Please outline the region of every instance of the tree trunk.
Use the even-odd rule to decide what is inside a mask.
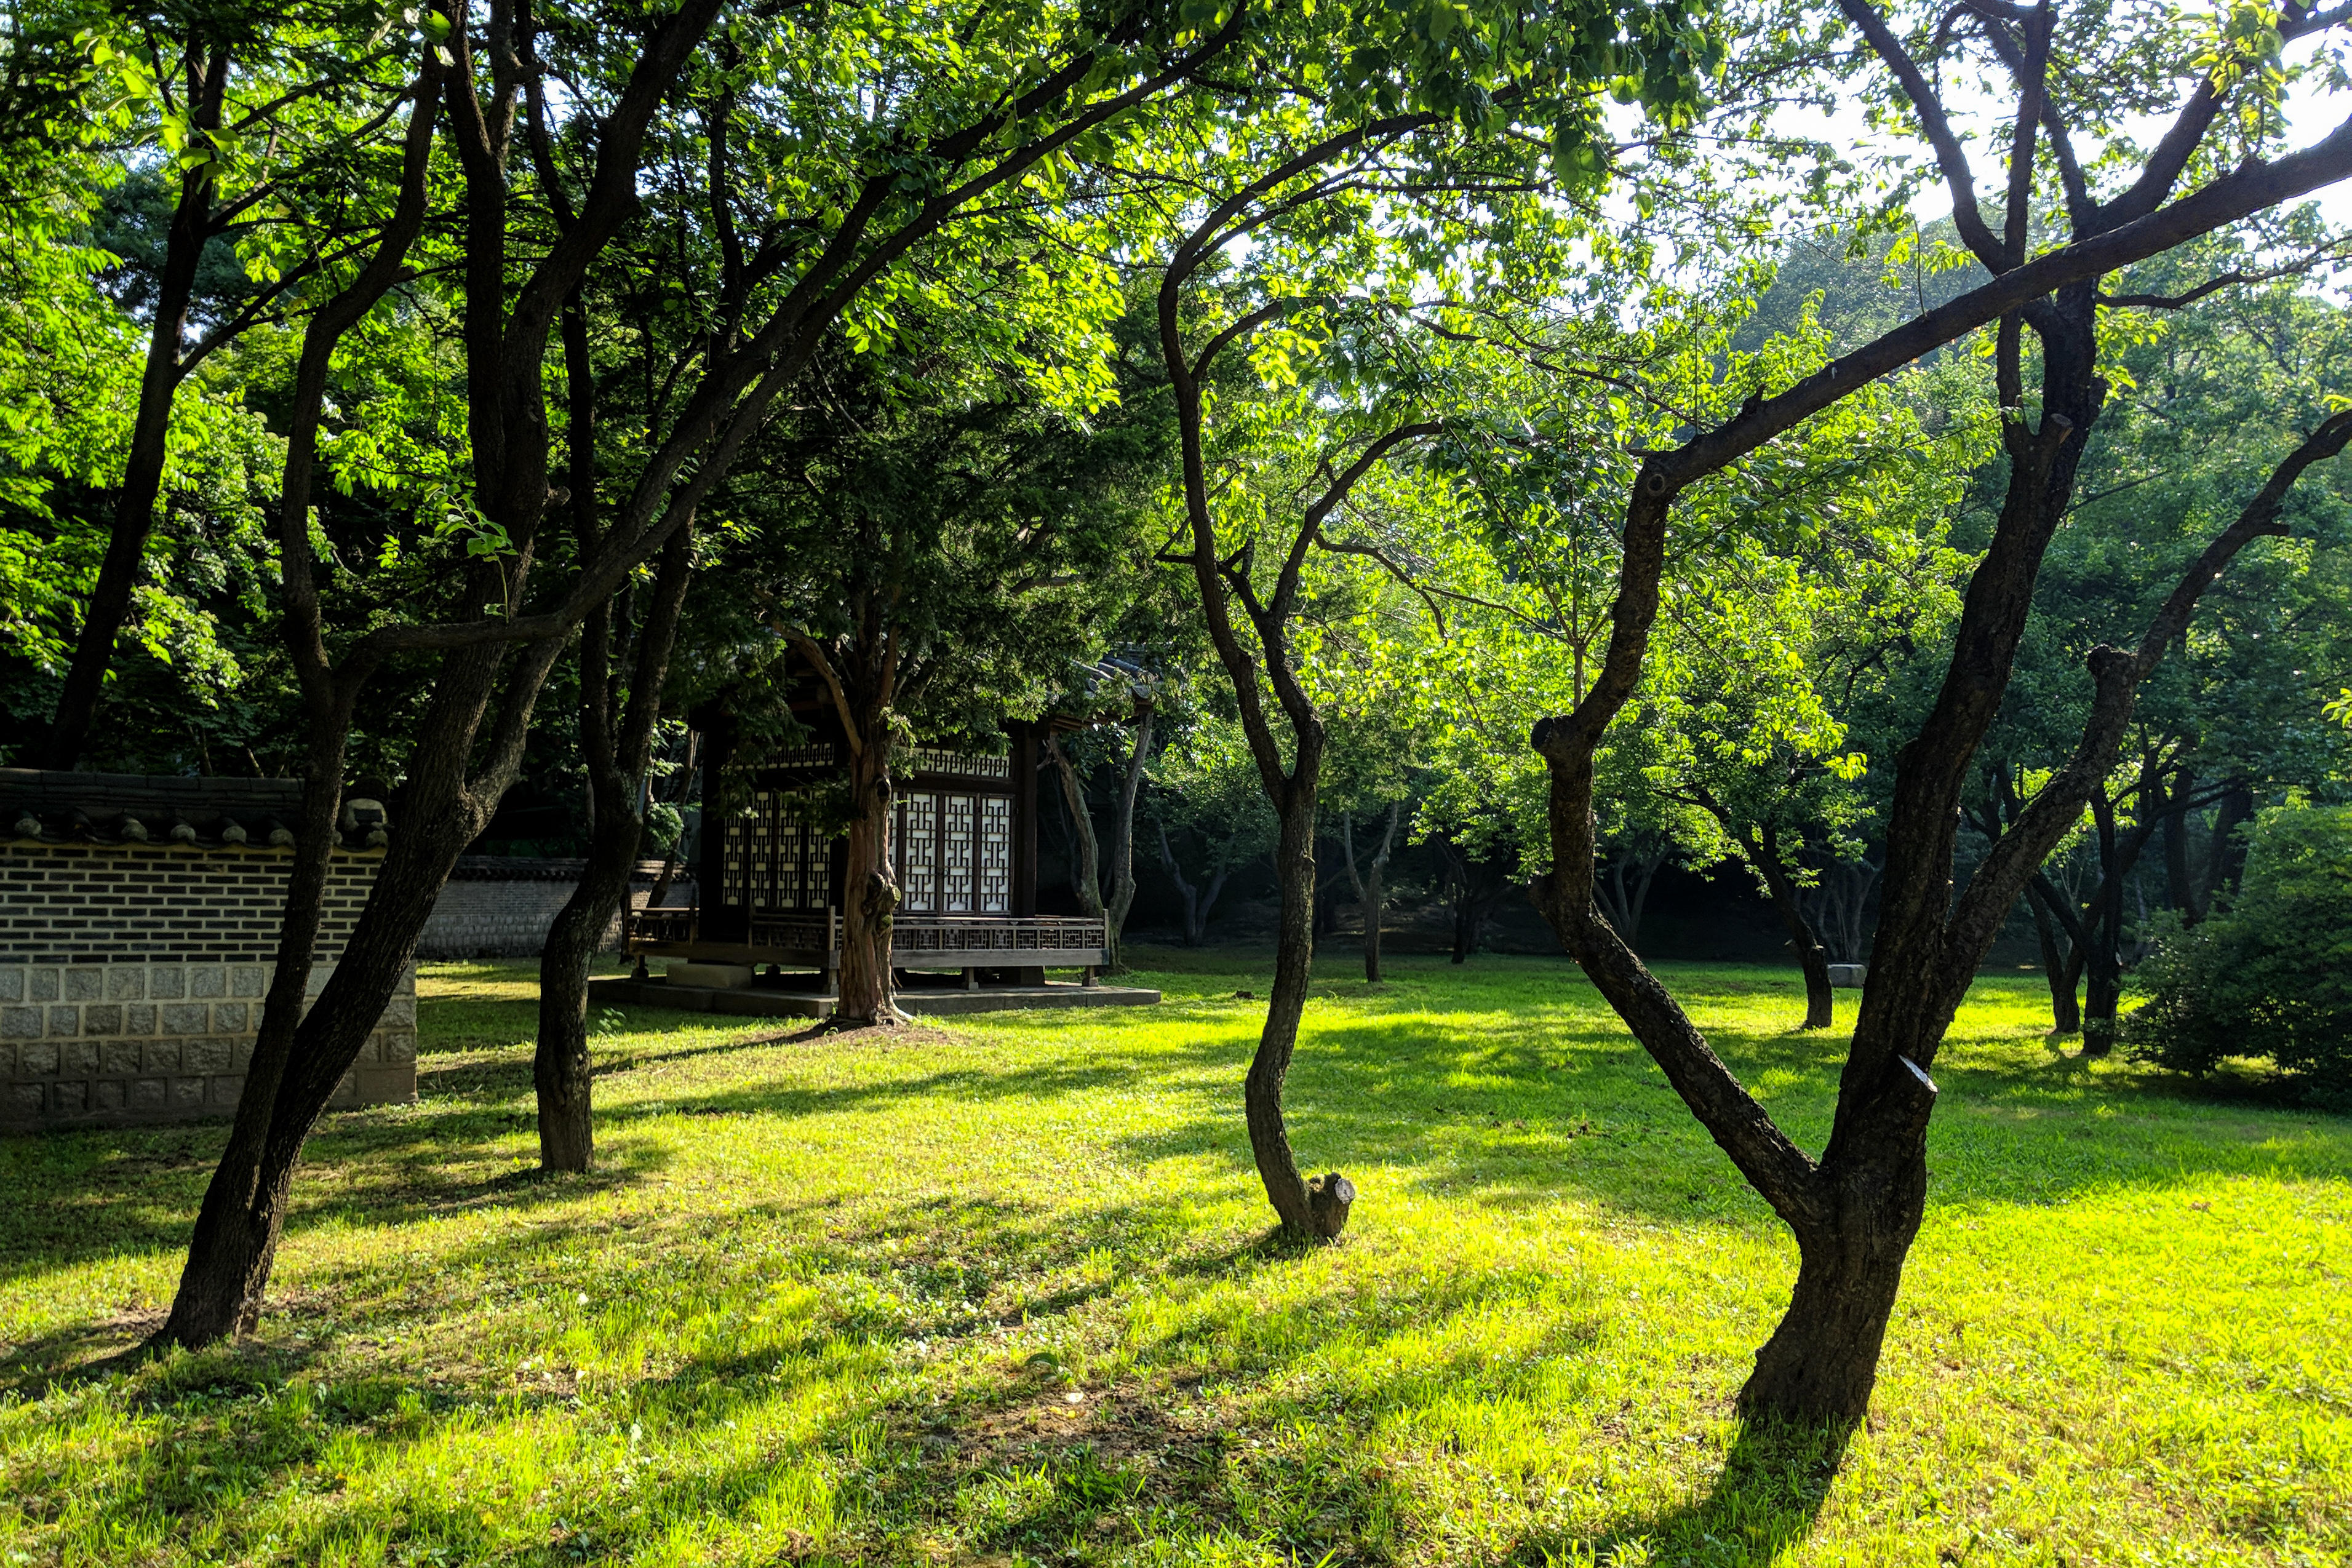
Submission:
[[[91,731],[102,689],[136,587],[168,457],[168,431],[177,388],[186,377],[182,354],[202,252],[209,240],[215,164],[206,158],[182,173],[178,198],[167,234],[148,348],[122,481],[116,494],[108,541],[38,766],[60,770],[76,768]],[[200,149],[220,127],[229,57],[225,48],[210,51],[192,113],[192,129]]]
[[[1114,821],[1109,866],[1110,890],[1105,911],[1107,956],[1112,971],[1123,971],[1123,928],[1137,893],[1133,852],[1135,814],[1150,748],[1155,714],[1153,703],[1142,703]]]
[[[2185,769],[2175,777],[2164,815],[2163,833],[2168,903],[2190,925],[2203,918],[2203,907],[2190,863],[2189,810],[2194,789],[2194,777]]]
[[[1185,946],[1197,946],[1204,943],[1207,921],[1230,874],[1222,869],[1207,874],[1200,884],[1186,879],[1163,823],[1157,825],[1161,865],[1178,890],[1182,905],[1182,939]]]
[[[286,1015],[299,1009],[320,902],[297,875],[281,938],[280,961],[227,1147],[205,1196],[172,1312],[155,1339],[195,1349],[229,1334],[251,1332],[261,1308],[301,1146],[346,1072],[351,1070],[412,960],[417,936],[456,860],[486,824],[520,758],[532,698],[559,651],[553,641],[522,651],[499,721],[500,745],[490,788],[469,787],[464,774],[504,651],[471,648],[446,657],[414,751],[391,840],[370,896],[330,978],[299,1022],[289,1031]],[[331,752],[340,757],[341,733],[314,744],[314,776],[306,781],[304,830],[320,882],[332,847],[332,817],[317,831],[328,790],[317,782]]]
[[[895,913],[900,894],[891,859],[890,821],[895,795],[888,766],[888,733],[886,722],[867,724],[864,745],[853,748],[849,770],[854,815],[849,822],[841,899],[844,910],[841,971],[834,1018],[844,1023],[865,1025],[898,1021],[901,1017],[895,1006],[891,956]]]
[[[1266,1019],[1244,1085],[1245,1119],[1255,1160],[1268,1198],[1285,1231],[1300,1238],[1335,1239],[1345,1225],[1355,1189],[1336,1172],[1309,1183],[1298,1172],[1287,1136],[1281,1099],[1311,980],[1316,870],[1314,858],[1317,774],[1319,768],[1319,735],[1309,745],[1305,736],[1291,776],[1289,799],[1280,803],[1276,867],[1280,901],[1276,967]]]
[[[1803,1030],[1828,1029],[1832,1025],[1833,992],[1830,980],[1827,954],[1801,909],[1797,889],[1780,858],[1777,830],[1761,829],[1751,857],[1767,886],[1772,904],[1781,918],[1801,967],[1807,992],[1807,1009]]]
[[[1391,802],[1387,812],[1382,836],[1368,867],[1360,870],[1352,840],[1352,817],[1343,812],[1340,818],[1342,846],[1348,873],[1364,921],[1363,958],[1367,983],[1381,983],[1381,933],[1385,904],[1385,869],[1390,861],[1402,802]]]
[[[2247,851],[2238,830],[2254,815],[2254,797],[2250,787],[2239,780],[2223,795],[2217,809],[2208,861],[2206,906],[2210,909],[2216,900],[2233,894],[2238,889]]]
[[[1638,935],[1647,894],[1664,858],[1662,854],[1641,855],[1618,854],[1610,861],[1606,886],[1596,878],[1595,895],[1611,922],[1629,947],[1638,950]]]
[[[2121,993],[2120,931],[2122,920],[2122,882],[2127,869],[2119,852],[2113,804],[2104,789],[2095,790],[2091,800],[2103,875],[2096,903],[2085,924],[2094,937],[2085,955],[2088,977],[2084,998],[2083,1034],[2084,1056],[2106,1057],[2113,1050],[2117,1008]]]
[[[2048,904],[2052,895],[2044,887],[2045,879],[2038,872],[2034,881],[2028,885],[2027,897],[2034,918],[2045,977],[2051,994],[2054,1031],[2062,1035],[2079,1034],[2082,1025],[2074,967],[2061,950],[2057,920]]]
[[[643,833],[642,789],[660,709],[660,695],[691,572],[692,529],[683,525],[665,548],[653,598],[636,640],[636,656],[625,708],[614,735],[604,650],[608,617],[602,611],[591,616],[581,637],[583,703],[581,734],[596,808],[588,862],[572,894],[552,922],[542,951],[538,1035],[534,1066],[542,1170],[584,1172],[593,1166],[593,1093],[586,1027],[588,972],[604,935],[625,905]]]
[[[1859,1169],[1822,1172],[1834,1194],[1834,1223],[1814,1232],[1799,1230],[1799,1272],[1787,1312],[1759,1354],[1738,1401],[1743,1414],[1834,1424],[1857,1423],[1867,1411],[1886,1331],[1900,1286],[1905,1261],[1922,1219],[1927,1186],[1924,1124],[1917,1134]]]
[[[1045,743],[1053,762],[1072,826],[1076,853],[1071,873],[1073,889],[1085,915],[1100,918],[1106,912],[1100,891],[1100,858],[1098,839],[1081,780],[1071,759],[1059,745],[1058,738],[1049,731]]]

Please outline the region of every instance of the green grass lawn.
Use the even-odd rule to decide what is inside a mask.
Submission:
[[[2036,977],[1980,983],[1940,1061],[1930,1207],[1891,1333],[1872,1422],[1843,1451],[1741,1432],[1729,1401],[1784,1301],[1794,1249],[1573,969],[1561,961],[1404,959],[1373,989],[1336,956],[1311,1007],[1287,1101],[1302,1165],[1349,1172],[1362,1192],[1343,1243],[1307,1253],[1275,1247],[1240,1124],[1240,1082],[1265,1005],[1262,959],[1146,953],[1163,1008],[982,1016],[889,1039],[632,1009],[598,1039],[599,1173],[539,1177],[529,1067],[533,986],[526,970],[456,966],[425,972],[419,1104],[331,1116],[313,1141],[258,1340],[122,1370],[101,1364],[158,1322],[222,1127],[0,1138],[0,1553],[12,1563],[2305,1563],[2352,1559],[2352,1120],[2183,1095],[2168,1079],[2059,1054]],[[1669,976],[1737,1071],[1809,1146],[1825,1134],[1839,1045],[1787,1030],[1803,1009],[1793,971],[1680,967]]]

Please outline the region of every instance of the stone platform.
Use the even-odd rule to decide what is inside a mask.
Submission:
[[[591,979],[588,997],[592,1006],[654,1006],[687,1011],[821,1019],[830,1015],[836,998],[823,991],[757,985],[736,988],[674,987],[666,977]],[[1089,987],[1061,981],[1039,986],[995,986],[971,989],[943,986],[900,987],[895,993],[898,1008],[910,1015],[928,1016],[1038,1009],[1157,1005],[1162,993],[1151,988],[1105,984]]]

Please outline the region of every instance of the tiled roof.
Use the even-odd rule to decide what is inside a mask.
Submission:
[[[302,786],[299,780],[134,776],[0,768],[0,841],[119,844],[134,843],[254,849],[290,847],[300,813]],[[339,843],[351,851],[383,847],[385,824],[380,821],[338,833]]]

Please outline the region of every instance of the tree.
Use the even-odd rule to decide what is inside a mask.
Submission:
[[[913,734],[988,736],[1001,716],[1042,713],[1068,669],[1099,649],[1094,630],[1133,569],[1146,499],[1160,471],[1163,440],[1148,374],[1128,366],[1122,400],[1089,410],[1055,406],[1048,379],[1014,362],[988,363],[946,317],[926,312],[908,319],[908,360],[895,363],[877,348],[824,364],[832,396],[781,420],[757,454],[740,499],[761,538],[746,565],[780,632],[813,673],[849,738],[843,959],[836,1018],[866,1024],[893,1019],[888,945],[898,894],[889,852],[890,752]]]
[[[1177,711],[1166,743],[1147,771],[1150,788],[1147,800],[1161,868],[1177,891],[1182,907],[1181,940],[1189,946],[1205,941],[1208,921],[1234,873],[1270,853],[1275,844],[1275,824],[1246,745],[1230,717]]]
[[[1083,690],[1068,694],[1064,711],[1095,712],[1102,716],[1085,737],[1074,737],[1067,745],[1050,732],[1045,742],[1060,787],[1074,841],[1072,882],[1084,913],[1104,918],[1107,954],[1112,969],[1123,968],[1122,934],[1138,889],[1133,861],[1136,816],[1153,747],[1161,695],[1160,679],[1116,657],[1084,671]],[[1097,830],[1087,780],[1105,768],[1114,771],[1110,843],[1106,857]]]
[[[2140,685],[2188,623],[2200,595],[2247,541],[2274,528],[2273,513],[2255,508],[2210,543],[2131,652],[2102,647],[2092,658],[2095,695],[2077,746],[1953,901],[1949,891],[1959,798],[1974,757],[2000,706],[2042,557],[2072,497],[2084,444],[2106,394],[2097,356],[2101,277],[2352,172],[2352,122],[2305,151],[2268,159],[2210,146],[2226,107],[2276,78],[2260,65],[2268,36],[2209,55],[2208,45],[2158,27],[2138,33],[2095,5],[2069,14],[2063,37],[2054,8],[1970,15],[1961,28],[1905,41],[1869,0],[1841,0],[1841,11],[1892,78],[1892,111],[1921,129],[1952,192],[1962,238],[1993,279],[1799,377],[1757,382],[1739,411],[1643,455],[1626,502],[1609,646],[1590,693],[1533,736],[1550,770],[1551,872],[1540,888],[1542,908],[1563,943],[1738,1167],[1796,1235],[1801,1262],[1790,1305],[1739,1396],[1748,1414],[1852,1424],[1865,1412],[1904,1260],[1924,1209],[1935,1052],[1980,958],[2035,866],[2073,825],[2093,784],[2109,771]],[[1639,689],[1661,599],[1666,541],[1679,499],[1700,499],[1741,464],[1769,461],[1769,444],[1929,350],[1990,325],[2009,471],[2003,510],[1966,594],[1942,684],[1926,721],[1899,755],[1888,820],[1880,924],[1829,1145],[1818,1160],[1795,1145],[1738,1082],[1671,995],[1609,928],[1591,900],[1594,763],[1608,730]],[[1913,48],[1983,49],[2019,88],[2006,201],[1998,233],[1980,213],[1974,168]],[[2081,96],[2179,68],[2195,82],[2172,127],[2137,167],[2079,160],[2074,141],[2104,112]],[[2033,257],[2027,228],[2038,180],[2053,176],[2068,243]],[[2037,348],[2038,407],[2026,402],[2027,333]],[[2088,171],[2116,171],[2102,196]],[[2282,36],[2321,25],[2282,17]]]
[[[2231,1058],[2269,1058],[2279,1070],[2336,1092],[2352,1082],[2352,809],[2299,803],[2263,811],[2255,823],[2244,889],[2210,919],[2190,928],[2173,922],[2145,977],[2148,998],[2125,1019],[2123,1033],[2131,1052],[2176,1069],[2206,1075]]]
[[[220,8],[195,13],[106,16],[89,30],[87,46],[100,78],[79,83],[94,117],[66,133],[113,141],[124,164],[159,158],[170,172],[156,181],[161,239],[124,246],[125,304],[147,319],[146,345],[119,477],[113,485],[105,549],[81,608],[81,624],[38,758],[44,768],[72,768],[86,748],[118,642],[131,615],[173,448],[174,403],[190,378],[238,336],[287,314],[306,278],[374,243],[349,182],[392,117],[380,107],[399,90],[387,51],[357,45],[338,17],[325,23]],[[137,198],[149,183],[148,171],[135,168],[121,189]]]
[[[1786,463],[1774,486],[1825,521],[1787,554],[1739,540],[1703,572],[1686,572],[1645,687],[1644,726],[1655,737],[1642,769],[1644,782],[1681,810],[1666,819],[1686,857],[1700,864],[1728,856],[1747,867],[1781,920],[1806,979],[1806,1029],[1828,1029],[1833,1020],[1829,956],[1802,896],[1826,865],[1859,860],[1873,805],[1865,788],[1871,756],[1854,746],[1853,718],[1885,686],[1906,647],[1948,622],[1957,610],[1960,557],[1944,543],[1946,516],[1990,432],[1949,375],[1921,376],[1919,406],[1937,410],[1940,430],[1931,435],[1919,417],[1887,409],[1870,433],[1876,449],[1841,443],[1814,475]]]
[[[1237,718],[1279,826],[1274,867],[1281,907],[1267,1019],[1244,1087],[1245,1118],[1256,1166],[1283,1232],[1300,1238],[1333,1239],[1345,1224],[1355,1188],[1336,1171],[1310,1183],[1297,1171],[1280,1103],[1312,966],[1318,794],[1327,739],[1326,716],[1297,670],[1297,635],[1311,557],[1334,553],[1330,532],[1358,484],[1408,461],[1445,430],[1445,340],[1418,329],[1416,295],[1533,287],[1569,225],[1537,197],[1550,171],[1565,178],[1599,164],[1596,65],[1605,54],[1616,89],[1671,122],[1694,105],[1718,48],[1701,19],[1678,10],[1600,9],[1574,17],[1475,8],[1369,47],[1346,10],[1318,12],[1326,56],[1347,63],[1338,91],[1279,88],[1294,112],[1230,128],[1202,168],[1161,171],[1155,183],[1178,204],[1162,242],[1157,320],[1181,437],[1181,517],[1171,559],[1190,567],[1211,640],[1234,691]],[[1230,390],[1239,419],[1212,430],[1212,404]],[[1232,365],[1245,358],[1255,389]]]
[[[2168,588],[2302,431],[2325,416],[2346,322],[2342,310],[2302,287],[2301,265],[2328,254],[2305,235],[2283,277],[2201,293],[2199,277],[2263,272],[2221,235],[2135,269],[2115,293],[2141,302],[2117,353],[2123,374],[2084,458],[2084,496],[2044,560],[2009,699],[1986,745],[1972,819],[1990,841],[2021,808],[2024,784],[2062,762],[2071,739],[2056,722],[2083,700],[2088,648],[2145,622]],[[2027,889],[2047,950],[2055,1022],[2098,1055],[2111,1045],[2125,971],[2147,925],[2126,910],[2143,881],[2157,883],[2156,900],[2194,922],[2234,861],[2227,849],[2255,793],[2319,784],[2344,763],[2318,718],[2326,693],[2317,677],[2343,655],[2340,570],[2321,546],[2339,537],[2344,495],[2315,474],[2291,497],[2289,515],[2299,539],[2257,544],[2209,594],[2198,625],[2158,671],[2136,706],[2125,763],[2091,792],[2091,823],[2064,847],[2084,875],[2038,873]]]

